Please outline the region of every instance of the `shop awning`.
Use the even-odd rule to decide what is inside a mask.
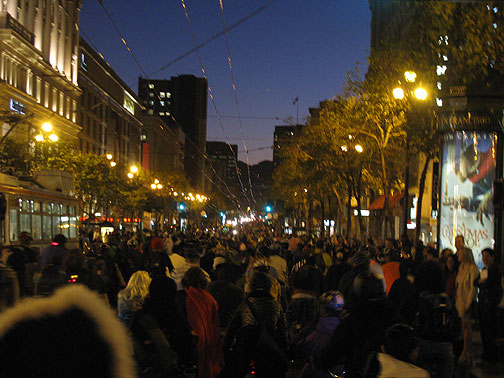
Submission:
[[[385,202],[385,196],[381,195],[371,203],[368,209],[371,210],[379,210],[383,209]],[[389,199],[390,205],[392,208],[396,206],[398,206],[398,202],[404,197],[404,192],[396,192],[392,195],[389,195]]]

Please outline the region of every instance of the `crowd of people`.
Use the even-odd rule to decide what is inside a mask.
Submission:
[[[166,232],[146,230],[139,232],[111,233],[104,244],[102,238],[85,235],[79,248],[67,249],[65,236],[57,235],[51,245],[38,253],[30,247],[31,237],[26,231],[19,235],[19,246],[2,246],[0,260],[0,356],[1,364],[19,363],[20,356],[7,358],[8,341],[16,335],[25,335],[28,350],[37,355],[36,364],[55,364],[53,353],[99,354],[97,361],[108,353],[122,363],[112,368],[67,358],[75,363],[73,375],[89,376],[91,369],[109,369],[109,373],[94,375],[116,377],[198,377],[202,378],[281,377],[455,377],[456,366],[473,366],[476,357],[489,364],[497,364],[502,355],[502,275],[493,249],[485,249],[482,256],[485,267],[481,272],[475,264],[472,251],[465,247],[462,235],[456,238],[455,251],[447,249],[440,252],[434,247],[388,239],[380,246],[370,238],[364,243],[339,237],[323,237],[275,235],[264,223],[241,228],[239,234],[219,232]],[[99,315],[72,300],[72,288],[80,288],[73,295],[97,302],[92,308],[107,308],[113,319]],[[474,356],[472,346],[473,326],[479,324],[483,347],[482,356]],[[55,352],[49,344],[64,337],[76,340]],[[108,340],[118,332],[122,349]],[[44,332],[46,344],[39,339],[30,342],[37,332]],[[59,303],[68,303],[78,309],[73,312]],[[18,353],[29,361],[29,352]]]

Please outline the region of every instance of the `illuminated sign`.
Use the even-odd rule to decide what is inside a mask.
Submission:
[[[10,109],[20,114],[25,115],[25,106],[21,103],[13,99],[10,99]]]
[[[495,179],[497,139],[496,133],[469,132],[456,132],[444,135],[444,142],[442,156],[440,219],[440,236],[439,240],[441,249],[448,248],[454,250],[455,237],[461,234],[464,238],[465,245],[472,250],[476,264],[482,269],[481,251],[485,248],[494,248],[494,240],[493,183]]]
[[[135,114],[134,99],[129,93],[125,91],[124,94],[124,103],[123,105],[125,109],[133,115]]]

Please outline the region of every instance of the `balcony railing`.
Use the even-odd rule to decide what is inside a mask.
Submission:
[[[9,28],[13,30],[17,33],[24,39],[31,44],[34,45],[34,34],[32,33],[7,12],[0,12],[0,28]]]

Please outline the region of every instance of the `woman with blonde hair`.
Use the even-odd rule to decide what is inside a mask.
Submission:
[[[130,278],[126,288],[122,290],[118,293],[118,316],[123,323],[127,326],[131,326],[135,313],[142,308],[144,302],[149,293],[149,286],[152,280],[148,273],[145,271],[136,271]]]
[[[456,307],[462,322],[463,346],[463,350],[459,359],[459,363],[472,364],[472,340],[471,317],[471,306],[476,297],[476,289],[473,282],[479,277],[479,271],[475,263],[472,251],[468,248],[463,248],[458,251],[457,255],[459,263],[459,267],[456,279]]]

